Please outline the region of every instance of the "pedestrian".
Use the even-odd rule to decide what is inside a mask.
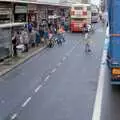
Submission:
[[[29,42],[31,46],[31,47],[35,47],[36,34],[36,31],[33,29],[29,31]]]
[[[36,30],[36,46],[39,46],[40,42],[40,34],[38,30]]]
[[[28,32],[26,28],[22,31],[21,35],[23,43],[25,48],[24,52],[28,52],[29,48],[29,41]]]
[[[12,38],[13,51],[13,56],[15,56],[16,58],[17,54],[17,32],[14,32],[14,34]]]
[[[90,45],[89,33],[88,26],[89,25],[85,24],[84,23],[83,30],[84,39],[83,39],[85,43],[85,52],[91,52]]]
[[[39,30],[40,38],[40,42],[43,43],[44,41],[44,30],[40,24]]]
[[[60,37],[63,41],[64,43],[65,41],[65,37],[64,32],[65,34],[64,27],[62,26],[60,26],[59,31],[59,33],[61,37]]]
[[[33,27],[32,28],[32,24],[29,23],[28,26],[28,31],[31,32]]]
[[[49,33],[47,27],[44,32],[44,39],[46,45],[49,38]]]

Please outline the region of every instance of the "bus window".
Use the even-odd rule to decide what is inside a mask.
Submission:
[[[92,16],[97,16],[99,14],[96,13],[92,13]]]
[[[75,10],[82,10],[84,8],[82,7],[74,7]]]
[[[87,10],[90,11],[91,9],[90,5],[89,7],[88,5]]]

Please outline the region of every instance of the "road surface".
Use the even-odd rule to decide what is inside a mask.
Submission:
[[[51,49],[46,49],[41,52],[26,62],[0,78],[2,80],[0,83],[0,116],[2,120],[8,120],[12,119],[21,120],[62,120],[91,120],[92,116],[98,80],[100,63],[101,62],[101,58],[104,42],[104,34],[103,30],[100,25],[96,25],[96,33],[91,36],[92,42],[91,49],[92,47],[92,53],[88,54],[84,53],[84,44],[81,37],[79,33],[67,33],[66,36],[67,41],[61,46],[57,46]]]

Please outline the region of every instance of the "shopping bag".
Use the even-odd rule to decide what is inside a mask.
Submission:
[[[44,42],[44,38],[41,38],[41,42]]]

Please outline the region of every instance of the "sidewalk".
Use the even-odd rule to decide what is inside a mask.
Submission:
[[[37,47],[29,49],[29,52],[25,53],[21,53],[21,54],[17,56],[19,57],[14,57],[4,60],[6,61],[0,62],[0,76],[4,75],[5,74],[13,69],[19,65],[30,59],[32,57],[41,51],[45,48],[47,47],[45,45],[44,48],[41,44],[39,47]]]

